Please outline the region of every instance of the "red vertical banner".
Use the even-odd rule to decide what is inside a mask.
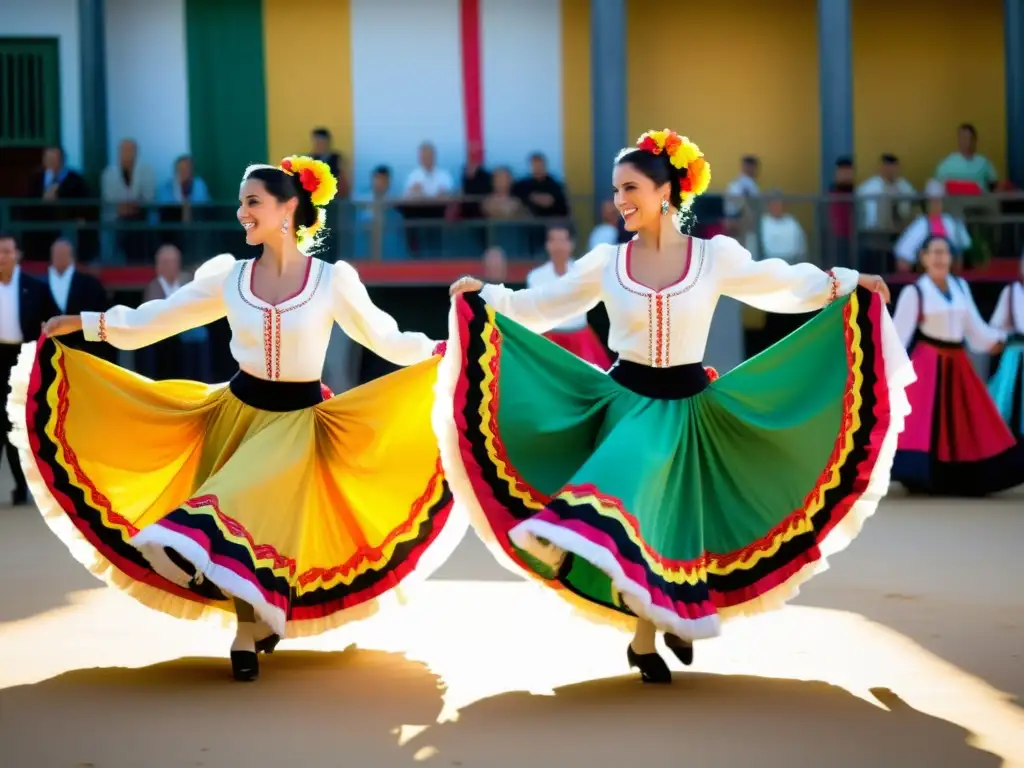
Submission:
[[[460,0],[460,29],[465,130],[467,154],[482,165],[484,157],[482,83],[481,26],[480,0]]]

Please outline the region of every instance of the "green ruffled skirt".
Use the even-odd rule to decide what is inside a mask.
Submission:
[[[904,390],[913,380],[912,368],[879,296],[861,290],[832,304],[789,337],[715,381],[697,380],[687,366],[640,371],[643,386],[598,370],[490,308],[476,293],[456,297],[451,310],[448,348],[440,369],[435,419],[445,471],[457,502],[467,507],[479,534],[506,566],[544,582],[594,618],[629,625],[640,616],[681,637],[694,640],[718,635],[722,619],[777,607],[796,594],[798,585],[824,568],[825,556],[846,547],[887,491],[896,440],[909,410]],[[683,383],[673,394],[650,394],[674,378]],[[635,380],[639,365],[621,364]]]

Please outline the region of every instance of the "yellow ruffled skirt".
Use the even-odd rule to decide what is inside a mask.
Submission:
[[[10,417],[30,489],[49,526],[92,573],[152,608],[180,618],[196,619],[215,612],[233,612],[233,597],[252,604],[258,616],[282,636],[311,636],[375,612],[380,598],[411,576],[424,577],[442,564],[464,535],[466,524],[456,518],[431,424],[431,406],[439,356],[316,404],[289,411],[261,410],[240,400],[227,385],[210,386],[190,381],[153,381],[49,339],[25,347],[11,380]]]

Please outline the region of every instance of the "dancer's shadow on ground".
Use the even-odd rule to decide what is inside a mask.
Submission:
[[[399,747],[399,730],[402,725],[425,726],[435,722],[441,710],[443,691],[436,676],[424,666],[396,654],[351,649],[341,653],[279,652],[263,661],[261,680],[248,684],[231,682],[227,659],[183,659],[139,669],[112,668],[75,671],[44,682],[0,691],[0,764],[13,767],[146,768],[211,768],[247,766],[393,766],[412,762]]]
[[[427,765],[486,765],[490,768],[555,768],[568,765],[609,766],[740,765],[904,768],[910,766],[977,768],[1002,765],[1001,758],[968,746],[964,729],[916,711],[887,689],[873,691],[889,712],[826,683],[751,677],[686,674],[670,686],[644,686],[635,678],[613,678],[564,687],[549,697],[517,692],[482,700],[461,710],[457,720],[426,730],[405,745],[410,755],[417,753]]]

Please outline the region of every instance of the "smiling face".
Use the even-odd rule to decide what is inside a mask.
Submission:
[[[921,261],[928,275],[934,279],[944,279],[950,272],[952,261],[952,255],[948,243],[943,239],[933,237],[921,251]]]
[[[282,203],[270,194],[262,181],[252,177],[243,182],[239,193],[240,206],[236,215],[246,232],[246,243],[255,246],[278,241],[283,237],[282,226],[284,221],[289,221],[289,231],[293,231],[291,224],[297,200],[293,199]]]
[[[658,185],[627,161],[616,165],[613,172],[614,202],[615,206],[623,218],[626,230],[633,232],[655,225],[662,214],[662,202],[669,200],[671,188],[669,183]]]

